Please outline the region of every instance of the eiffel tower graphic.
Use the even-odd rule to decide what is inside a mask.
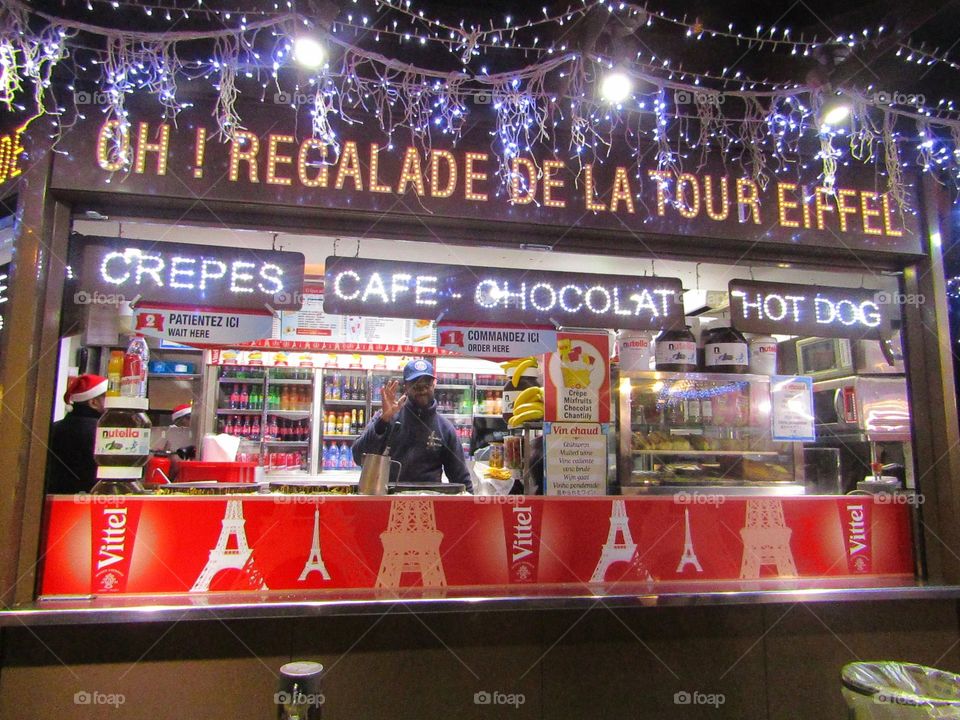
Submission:
[[[228,500],[225,516],[222,521],[222,528],[217,544],[210,552],[208,560],[193,586],[190,592],[204,592],[209,590],[212,581],[217,574],[226,569],[236,569],[241,571],[250,589],[268,589],[261,573],[255,564],[252,550],[248,544],[245,532],[245,521],[243,517],[241,500]],[[235,547],[229,547],[232,537]]]
[[[311,553],[298,579],[299,582],[303,582],[311,572],[319,572],[324,580],[330,580],[331,576],[326,568],[321,555],[320,546],[319,523],[319,507],[315,507],[314,519],[313,536],[311,549]]]
[[[683,553],[679,564],[676,570],[677,573],[682,573],[684,569],[687,565],[692,565],[698,573],[702,573],[703,569],[696,555],[693,545],[691,533],[689,514],[689,508],[685,508],[685,540]]]
[[[776,565],[778,576],[796,576],[797,572],[790,545],[791,529],[786,526],[783,514],[782,501],[773,499],[752,499],[747,501],[746,519],[745,526],[740,532],[744,545],[740,579],[755,579],[759,577],[762,566]]]
[[[439,549],[444,534],[437,530],[433,503],[431,499],[411,498],[393,499],[387,530],[380,535],[384,551],[375,586],[379,588],[399,588],[402,573],[419,573],[424,587],[446,587],[446,580]]]
[[[631,568],[624,576],[636,574],[648,580],[652,578],[640,559],[636,544],[633,540],[628,523],[625,501],[621,499],[613,500],[610,521],[610,526],[607,540],[601,552],[601,556],[590,580],[591,583],[602,583],[610,566],[615,563],[621,561],[630,563]]]

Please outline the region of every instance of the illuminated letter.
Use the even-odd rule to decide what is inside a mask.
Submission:
[[[193,267],[197,261],[193,258],[175,257],[171,259],[169,282],[170,287],[181,289],[194,289],[194,283],[182,283],[177,280],[178,276],[190,277],[194,277],[196,273]],[[191,269],[181,269],[181,265],[189,265]]]
[[[292,156],[282,155],[277,152],[277,145],[280,143],[295,143],[295,138],[290,135],[279,135],[269,134],[266,174],[266,183],[280,185],[288,186],[292,184],[291,178],[279,177],[276,173],[276,166],[279,164],[291,164],[293,160]]]
[[[474,181],[485,181],[488,175],[484,172],[474,171],[474,161],[487,161],[489,157],[487,153],[471,152],[467,152],[465,156],[465,199],[475,201],[482,201],[484,202],[488,200],[487,194],[475,192],[473,186]]]
[[[837,189],[837,202],[839,223],[841,232],[847,232],[847,220],[846,215],[856,213],[857,209],[856,205],[847,205],[846,198],[851,197],[856,197],[856,191],[848,189]]]
[[[786,191],[795,192],[798,186],[794,183],[778,182],[778,201],[779,223],[782,227],[800,227],[800,220],[790,220],[787,215],[788,210],[796,209],[800,207],[800,203],[796,201],[788,200],[786,196]]]
[[[510,203],[519,205],[528,204],[535,200],[537,189],[536,169],[532,161],[526,158],[514,157],[511,162],[510,195]],[[520,168],[522,164],[526,177],[526,187],[522,187]]]
[[[870,300],[863,302],[860,307],[860,310],[863,321],[863,323],[869,327],[877,327],[880,325],[882,317],[878,305]]]
[[[698,181],[695,175],[688,173],[683,173],[679,175],[677,185],[677,208],[681,216],[688,219],[696,218],[700,210],[700,191]],[[689,184],[692,190],[692,201],[689,206],[685,202],[684,189],[685,184]]]
[[[433,297],[425,297],[435,295],[437,291],[435,285],[437,281],[437,276],[417,276],[415,290],[415,300],[418,305],[436,306],[437,302]]]
[[[565,181],[561,179],[555,179],[554,172],[565,168],[564,162],[555,160],[548,160],[543,163],[544,171],[543,191],[544,205],[547,207],[566,208],[566,204],[565,200],[561,198],[552,198],[552,188],[560,189],[564,187]]]
[[[455,157],[451,152],[444,150],[432,150],[430,160],[431,184],[431,196],[438,198],[447,198],[452,196],[455,190],[457,179],[457,166]],[[448,173],[448,181],[446,186],[441,189],[439,179],[440,172],[439,168],[441,159],[446,162]]]
[[[704,179],[705,205],[707,216],[714,221],[722,221],[726,220],[729,214],[730,207],[729,196],[729,178],[725,176],[720,180],[721,207],[720,211],[714,210],[713,201],[712,176],[708,175]]]
[[[572,313],[578,312],[582,307],[582,302],[579,302],[575,307],[567,305],[565,298],[566,295],[569,290],[575,291],[578,295],[582,296],[582,291],[577,286],[571,285],[566,285],[559,290],[559,304],[564,311]]]
[[[126,163],[129,156],[130,143],[129,132],[119,130],[120,124],[118,120],[109,120],[102,125],[98,134],[97,147],[97,154],[98,164],[101,169],[111,172],[120,171]],[[111,160],[108,151],[113,148],[113,137],[116,132],[121,132],[120,148],[115,158]]]
[[[635,213],[634,203],[630,187],[626,168],[622,166],[617,166],[611,195],[610,208],[610,212],[617,212],[619,201],[623,200],[626,204],[628,213],[632,214]]]
[[[248,164],[248,178],[250,183],[258,183],[257,164],[257,156],[259,149],[259,141],[255,134],[250,132],[237,130],[231,140],[230,149],[230,159],[229,180],[236,183],[239,176],[239,163],[246,160]],[[246,151],[241,149],[243,142],[248,144]]]
[[[422,170],[420,159],[416,147],[412,146],[408,146],[404,156],[400,177],[398,182],[397,193],[401,194],[406,191],[406,186],[412,183],[418,195],[422,196],[426,194],[425,191]]]
[[[273,284],[272,288],[268,288],[261,282],[257,286],[264,294],[274,295],[283,291],[283,284],[282,280],[283,270],[278,266],[271,263],[264,263],[260,269],[259,274],[262,280],[268,281]]]
[[[530,303],[538,312],[549,312],[556,305],[557,299],[556,293],[548,283],[537,283],[531,288],[530,295]],[[548,293],[549,299],[549,303],[545,305],[538,305],[536,297],[538,290],[544,290]]]
[[[235,261],[232,265],[230,291],[236,293],[252,293],[254,288],[241,286],[237,281],[253,281],[253,275],[241,271],[242,269],[255,267],[254,263],[242,261]]]
[[[746,221],[742,216],[743,205],[749,205],[751,210],[751,215],[755,224],[760,224],[761,220],[760,215],[759,189],[755,181],[749,178],[742,177],[737,179],[736,188],[736,192],[737,202],[741,211],[741,223]],[[745,191],[749,189],[749,193]]]
[[[157,287],[164,287],[164,283],[160,274],[164,270],[165,264],[161,256],[157,255],[147,255],[138,250],[127,250],[129,252],[137,255],[138,259],[135,277],[135,281],[138,287],[141,283],[143,275],[150,275],[153,279]],[[150,266],[146,265],[144,261],[150,261]]]
[[[872,235],[883,235],[883,228],[873,227],[870,223],[870,218],[876,217],[880,217],[881,213],[880,209],[874,209],[879,196],[877,192],[861,191],[861,211],[864,233]],[[872,207],[870,203],[875,203]]]
[[[824,217],[824,212],[834,212],[834,209],[829,202],[824,203],[824,197],[829,195],[831,191],[827,188],[823,187],[816,187],[814,193],[815,205],[817,220],[817,229],[822,230],[825,228]]]
[[[159,130],[160,140],[156,143],[148,143],[149,124],[145,122],[140,122],[135,157],[135,172],[142,175],[145,171],[146,156],[147,152],[157,152],[157,175],[165,175],[166,171],[169,142],[170,127],[165,122],[161,124]]]
[[[392,275],[391,290],[391,299],[393,303],[396,303],[399,294],[410,291],[409,281],[411,280],[412,276],[406,273],[396,273]]]
[[[383,281],[378,272],[372,273],[362,296],[361,300],[365,303],[372,294],[378,295],[384,304],[390,303],[387,295]]]
[[[347,176],[352,177],[354,181],[354,189],[357,191],[363,191],[363,185],[357,145],[355,141],[348,141],[344,143],[338,167],[338,172],[335,184],[336,190],[342,190]]]
[[[888,193],[885,193],[881,196],[882,202],[884,227],[885,231],[888,236],[894,236],[898,237],[903,235],[903,232],[899,230],[894,230],[892,222],[892,211]]]
[[[387,193],[392,192],[392,188],[388,185],[379,184],[379,161],[380,145],[373,142],[370,146],[370,167],[369,172],[370,176],[369,185],[370,192]]]
[[[203,259],[201,263],[199,289],[205,291],[208,279],[213,280],[220,279],[225,276],[227,268],[225,263],[217,260]],[[208,267],[218,267],[219,273],[215,274],[208,272]]]
[[[593,166],[588,164],[583,167],[584,175],[584,184],[585,206],[587,210],[596,212],[605,211],[607,208],[603,202],[598,203],[593,200],[595,193],[595,186],[593,174]]]
[[[107,282],[112,284],[119,285],[127,281],[131,275],[128,269],[122,276],[114,276],[109,271],[109,263],[115,259],[121,259],[129,266],[129,258],[127,254],[114,251],[109,253],[103,258],[100,269],[101,277]]]
[[[334,291],[337,296],[345,300],[354,300],[359,296],[360,292],[359,288],[360,278],[356,272],[352,271],[344,271],[336,275],[334,283]],[[358,285],[357,289],[351,294],[344,293],[342,287],[342,282],[345,277],[351,278]]]
[[[297,171],[299,179],[302,185],[306,187],[321,187],[326,188],[328,183],[328,164],[325,162],[327,153],[326,145],[322,140],[315,138],[307,138],[302,142],[298,155]],[[307,168],[314,163],[308,162],[307,157],[310,149],[320,149],[322,154],[319,168],[317,174],[314,178],[309,178],[307,174]]]

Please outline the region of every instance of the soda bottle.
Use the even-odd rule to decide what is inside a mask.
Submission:
[[[246,385],[243,385],[239,397],[239,409],[250,409],[249,402],[249,396]]]
[[[138,334],[131,339],[123,359],[123,370],[121,378],[121,395],[128,397],[134,397],[147,398],[147,371],[150,354],[146,341],[142,335]]]
[[[240,436],[244,438],[248,438],[250,433],[249,417],[244,417],[243,423],[241,427]]]
[[[339,458],[338,469],[349,469],[351,464],[350,449],[345,442],[341,442],[339,449]]]
[[[270,422],[269,434],[273,439],[277,439],[278,433],[278,428],[276,416],[272,416]]]
[[[239,386],[234,383],[233,389],[230,395],[230,409],[238,409],[240,393],[239,392]]]
[[[260,425],[259,418],[255,417],[251,429],[251,439],[256,440],[260,440]]]
[[[121,396],[121,380],[123,372],[124,354],[122,350],[111,351],[111,353],[107,371],[108,387],[106,394],[109,397]]]

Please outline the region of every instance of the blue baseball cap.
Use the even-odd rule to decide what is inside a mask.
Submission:
[[[415,359],[408,362],[405,366],[403,372],[403,378],[404,382],[410,382],[418,378],[426,376],[427,377],[435,378],[433,366],[429,361],[422,359]]]

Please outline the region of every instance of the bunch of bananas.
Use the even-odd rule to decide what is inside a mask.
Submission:
[[[521,378],[525,370],[532,367],[537,369],[538,365],[538,360],[534,355],[529,357],[513,359],[500,364],[506,375],[511,376],[511,381],[514,387],[518,387]]]
[[[524,389],[518,396],[514,402],[513,413],[508,422],[508,427],[513,428],[517,427],[528,421],[542,420],[544,416],[544,395],[543,388],[535,386]]]

